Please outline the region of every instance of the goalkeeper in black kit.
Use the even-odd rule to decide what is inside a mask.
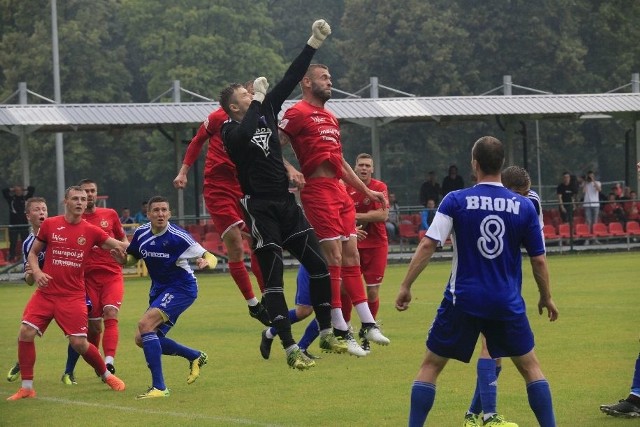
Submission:
[[[252,233],[254,250],[264,276],[265,287],[264,302],[272,323],[277,330],[285,350],[287,363],[291,368],[303,370],[313,367],[316,363],[301,352],[292,336],[287,304],[283,290],[283,249],[288,250],[309,271],[311,300],[320,328],[320,348],[325,351],[343,353],[347,351],[346,343],[334,334],[331,328],[331,293],[330,278],[326,262],[322,255],[317,237],[289,189],[289,180],[303,186],[303,181],[299,181],[300,174],[283,160],[281,146],[278,134],[277,117],[284,102],[304,76],[316,51],[331,32],[329,24],[323,20],[313,22],[311,36],[302,51],[292,62],[281,81],[267,94],[269,85],[265,77],[256,78],[253,85],[254,95],[239,83],[232,84],[221,91],[220,104],[230,118],[222,127],[221,132],[224,145],[236,167],[241,188],[244,195],[241,201],[245,214],[247,224]]]

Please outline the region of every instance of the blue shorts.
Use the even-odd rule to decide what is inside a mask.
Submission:
[[[534,347],[534,337],[525,313],[509,320],[488,319],[473,316],[460,310],[447,299],[443,299],[433,323],[430,328],[426,343],[427,348],[437,355],[462,361],[468,363],[472,357],[480,332],[484,335],[486,339],[488,350],[492,358],[521,356],[531,351]]]
[[[172,288],[166,288],[163,291],[156,295],[150,295],[149,308],[157,308],[167,315],[168,320],[158,328],[158,335],[166,336],[169,331],[176,323],[178,318],[186,309],[192,305],[196,298],[193,294],[185,294],[183,290]]]
[[[295,305],[304,305],[311,306],[310,287],[310,277],[308,271],[303,267],[305,266],[300,265],[297,277],[297,289],[295,299]]]

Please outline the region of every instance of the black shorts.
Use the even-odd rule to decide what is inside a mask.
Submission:
[[[280,198],[265,198],[253,196],[244,196],[240,201],[245,213],[245,220],[253,238],[253,250],[259,249],[270,245],[274,245],[285,249],[290,240],[296,237],[307,234],[313,230],[303,213],[302,209],[297,203],[293,194],[289,194]]]

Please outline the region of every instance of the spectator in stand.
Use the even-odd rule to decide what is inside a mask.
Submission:
[[[584,181],[581,186],[584,197],[583,205],[584,209],[586,222],[589,228],[589,232],[593,232],[593,225],[598,222],[599,218],[600,204],[600,192],[602,188],[600,181],[596,180],[594,171],[588,171]],[[596,238],[593,243],[599,243]],[[586,245],[590,242],[586,239],[585,244]]]
[[[427,230],[431,224],[435,216],[436,210],[436,204],[433,199],[429,199],[426,204],[426,208],[421,212],[421,222],[419,230]]]
[[[625,213],[627,220],[639,221],[640,217],[639,210],[640,212],[640,203],[637,199],[637,193],[634,191],[630,191],[629,196],[629,200],[625,201],[623,205],[624,207]]]
[[[135,228],[134,223],[135,225],[135,220],[130,214],[130,208],[123,208],[120,217],[120,221],[124,228],[125,234],[129,235],[133,235]]]
[[[129,224],[134,224],[135,222],[134,218],[130,215],[130,209],[128,208],[123,208],[122,212],[121,213],[120,221],[122,225]]]
[[[19,255],[16,251],[18,236],[23,243],[29,234],[29,225],[26,217],[25,206],[26,200],[32,197],[35,191],[35,187],[29,186],[25,188],[18,185],[8,188],[2,190],[4,197],[9,205],[9,238],[10,242],[9,251],[9,257],[10,261],[15,261],[19,259]]]
[[[609,193],[607,202],[604,204],[603,209],[602,221],[606,223],[615,222],[620,222],[624,225],[627,221],[623,206],[618,200],[615,193],[613,191]]]
[[[557,195],[559,206],[560,215],[563,223],[573,221],[574,208],[574,204],[576,196],[575,186],[571,181],[571,176],[569,172],[565,171],[562,176],[562,181],[557,187]]]
[[[452,163],[448,170],[448,174],[443,180],[441,188],[442,197],[446,196],[449,192],[460,189],[464,188],[464,184],[463,179],[458,173],[458,169],[456,165]]]
[[[142,201],[141,205],[141,209],[134,217],[134,222],[140,225],[149,222],[149,220],[147,216],[148,202],[146,201]]]
[[[396,241],[398,233],[398,226],[400,219],[400,207],[397,201],[394,193],[389,193],[389,212],[387,220],[385,224],[389,241]]]
[[[419,199],[421,205],[427,208],[427,203],[429,199],[434,200],[435,204],[439,203],[441,190],[440,186],[436,180],[435,171],[429,171],[426,179],[421,186],[420,190]]]

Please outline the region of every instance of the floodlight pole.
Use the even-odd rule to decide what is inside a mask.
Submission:
[[[21,125],[19,135],[20,147],[22,170],[22,183],[24,187],[28,187],[30,184],[29,155],[27,143],[27,133],[25,127]],[[18,90],[19,104],[27,104],[27,86],[26,82],[18,82]]]
[[[57,4],[56,0],[51,0],[52,45],[53,65],[54,95],[54,103],[61,104],[60,75],[58,39],[57,14]],[[55,134],[56,169],[57,185],[58,213],[63,215],[64,211],[62,202],[64,199],[65,186],[64,167],[64,157],[63,134],[59,132]]]
[[[374,160],[374,178],[380,180],[381,178],[381,174],[382,164],[380,150],[380,140],[377,119],[373,117],[371,128],[371,136],[372,152],[371,154]],[[370,77],[370,98],[379,98],[379,84],[378,77]]]

